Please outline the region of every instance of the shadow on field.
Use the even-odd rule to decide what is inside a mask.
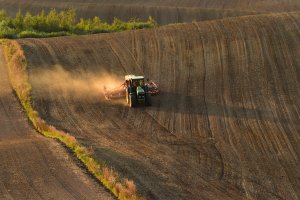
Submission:
[[[169,93],[162,93],[158,96],[152,97],[153,105],[146,110],[160,111],[168,113],[175,113],[188,114],[203,115],[234,118],[241,119],[249,119],[264,120],[276,123],[283,123],[287,124],[300,125],[299,119],[289,119],[282,117],[276,117],[275,113],[269,110],[263,109],[259,109],[247,108],[239,106],[222,105],[217,103],[205,102],[204,98],[200,96],[186,96],[177,94]]]

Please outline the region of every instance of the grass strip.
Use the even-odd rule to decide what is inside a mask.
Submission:
[[[137,194],[136,186],[133,181],[122,177],[115,171],[96,160],[93,156],[93,151],[79,143],[74,136],[59,130],[52,126],[47,124],[44,120],[40,118],[38,112],[33,109],[31,95],[31,88],[27,71],[27,61],[21,46],[15,40],[1,39],[0,44],[2,45],[5,58],[7,63],[10,80],[13,88],[26,112],[29,119],[37,131],[48,138],[58,139],[60,141],[73,151],[77,158],[83,162],[88,170],[92,174],[109,190],[120,200],[144,200],[145,198]]]

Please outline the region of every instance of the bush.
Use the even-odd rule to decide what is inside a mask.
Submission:
[[[1,21],[0,23],[0,38],[5,38],[12,39],[16,38],[16,35],[17,33],[15,29],[12,29],[8,27],[1,27]]]

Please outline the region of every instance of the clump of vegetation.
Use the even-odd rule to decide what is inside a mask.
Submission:
[[[51,138],[57,139],[71,149],[74,153],[85,165],[90,172],[107,188],[119,199],[124,200],[144,200],[144,198],[140,197],[137,193],[136,187],[133,181],[120,177],[118,173],[97,160],[93,156],[93,152],[91,148],[88,148],[80,144],[77,139],[69,134],[59,130],[52,126],[47,124],[44,120],[40,118],[38,113],[33,108],[30,94],[31,92],[31,86],[29,82],[27,70],[27,62],[22,49],[16,41],[10,40],[0,40],[0,44],[3,48],[5,57],[8,67],[9,75],[13,88],[17,95],[35,129],[45,136]]]
[[[29,11],[24,14],[19,10],[19,11],[14,18],[8,16],[6,12],[3,10],[0,11],[0,38],[15,38],[38,37],[50,37],[71,35],[88,34],[101,33],[116,32],[130,30],[150,28],[157,27],[158,25],[152,17],[150,16],[147,21],[143,22],[138,19],[132,19],[126,22],[119,19],[115,18],[111,24],[104,22],[98,17],[95,16],[93,19],[82,19],[77,20],[76,11],[75,9],[69,9],[59,12],[55,9],[51,9],[47,14],[44,10],[33,16]]]

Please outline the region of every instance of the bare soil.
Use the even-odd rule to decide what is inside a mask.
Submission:
[[[26,54],[33,91],[34,106],[46,121],[60,129],[72,134],[87,146],[92,146],[98,159],[117,169],[124,176],[133,179],[142,193],[150,199],[300,199],[300,107],[300,59],[300,12],[252,16],[194,23],[177,26],[168,26],[153,30],[145,30],[111,34],[41,39],[23,39],[19,41]],[[145,75],[158,83],[163,93],[153,99],[153,106],[130,109],[121,101],[105,101],[101,94],[102,90],[91,87],[81,96],[67,94],[65,84],[61,81],[61,93],[53,88],[51,82],[46,86],[34,80],[40,75],[50,71],[55,85],[61,73],[54,73],[59,65],[73,79],[84,81],[87,74],[110,74],[121,77],[126,74]]]
[[[35,132],[27,120],[26,115],[14,94],[10,84],[4,58],[0,49],[0,144],[0,199],[94,199],[114,199],[111,194],[102,188],[86,171],[81,169],[80,165],[69,154],[60,144],[53,140],[47,139]]]

